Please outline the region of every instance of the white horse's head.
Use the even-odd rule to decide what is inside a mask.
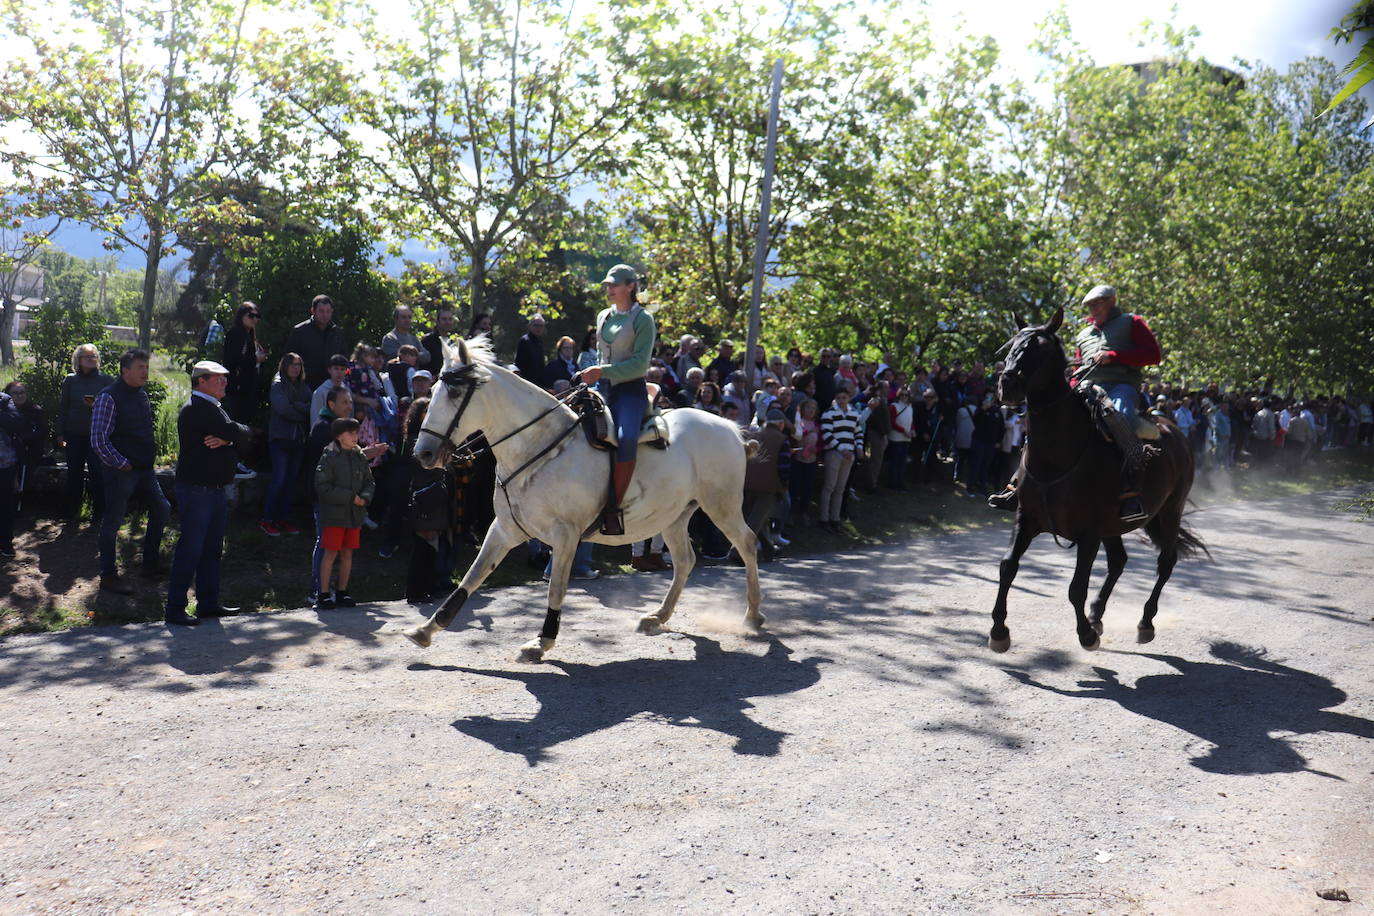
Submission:
[[[475,430],[469,409],[477,389],[492,378],[489,367],[494,361],[492,342],[486,334],[470,340],[460,340],[453,346],[443,340],[444,369],[432,391],[431,400],[421,432],[416,442],[414,455],[425,468],[432,468],[443,459],[449,449],[458,444]]]

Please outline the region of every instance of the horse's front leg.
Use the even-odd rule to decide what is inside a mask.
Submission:
[[[1098,636],[1103,633],[1102,621],[1107,603],[1116,583],[1127,563],[1127,554],[1123,544],[1122,537],[1107,537],[1103,541],[1107,562],[1107,574],[1101,589],[1091,605],[1090,622]]]
[[[988,644],[992,651],[1000,653],[1008,651],[1011,644],[1010,633],[1005,623],[1007,615],[1007,595],[1019,569],[1019,560],[1038,532],[1025,525],[1019,511],[1012,532],[1011,545],[1001,561],[999,568],[999,590],[992,614],[993,624],[990,632]]]
[[[1100,637],[1085,613],[1089,582],[1093,565],[1100,546],[1100,539],[1086,537],[1078,541],[1076,568],[1069,589],[1069,598],[1074,608],[1079,642],[1085,649],[1094,650],[1100,646]]]
[[[520,542],[520,537],[503,526],[498,518],[489,528],[478,554],[458,586],[428,620],[426,624],[404,632],[405,636],[423,649],[430,645],[434,634],[450,626],[466,601],[495,569],[514,546]]]
[[[559,633],[561,618],[561,607],[565,597],[578,543],[578,532],[570,528],[558,531],[550,545],[551,555],[546,614],[539,636],[521,646],[519,660],[527,662],[542,662],[545,653],[554,647]]]

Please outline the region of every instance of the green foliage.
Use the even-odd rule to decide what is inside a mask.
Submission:
[[[335,301],[334,320],[344,327],[348,346],[361,339],[377,345],[392,326],[392,314],[397,300],[394,285],[378,271],[372,245],[359,229],[313,232],[283,231],[265,236],[238,264],[238,290],[222,299],[215,316],[228,329],[240,300],[255,301],[263,316],[257,328],[258,341],[270,350],[273,361],[282,355],[285,342],[293,326],[309,317],[309,304],[316,294],[327,294]]]
[[[106,247],[142,252],[146,268],[136,307],[141,346],[149,346],[159,267],[179,235],[202,236],[206,226],[242,225],[248,215],[232,201],[207,192],[217,181],[240,172],[278,174],[313,137],[278,123],[288,115],[266,74],[276,62],[272,35],[247,26],[252,0],[183,0],[170,6],[142,0],[121,4],[77,3],[65,7],[66,16],[51,16],[45,6],[12,1],[0,5],[0,26],[16,39],[6,67],[0,74],[0,119],[27,138],[25,144],[0,148],[0,161],[12,177],[13,188],[44,214],[69,218],[107,234]]]
[[[162,386],[163,399],[154,405],[154,434],[157,451],[157,464],[166,465],[174,463],[179,452],[179,437],[177,425],[177,419],[183,404],[173,400],[165,400],[166,388]],[[150,386],[156,379],[149,378]],[[150,387],[149,395],[151,400],[153,392]]]
[[[1338,44],[1342,42],[1352,42],[1359,33],[1370,34],[1351,63],[1342,71],[1342,75],[1350,74],[1350,79],[1330,100],[1326,106],[1319,114],[1324,116],[1346,101],[1374,79],[1374,0],[1357,0],[1353,8],[1331,32],[1328,37]],[[1373,118],[1365,126],[1374,123]]]
[[[292,102],[342,153],[333,159],[330,180],[341,174],[373,190],[377,215],[388,225],[423,235],[463,260],[471,310],[480,311],[489,292],[487,275],[497,261],[530,264],[556,247],[562,235],[572,191],[588,176],[612,167],[621,135],[638,113],[626,100],[629,64],[608,53],[622,38],[593,17],[575,17],[568,5],[550,0],[478,0],[451,4],[412,0],[398,13],[414,27],[402,38],[388,21],[398,15],[389,8],[384,16],[367,4],[341,5],[324,10],[319,34],[303,35],[299,45],[283,56],[292,72],[284,79]],[[352,60],[339,49],[360,43],[366,52]]]
[[[65,298],[47,301],[35,311],[28,335],[28,354],[33,364],[25,368],[21,375],[33,399],[43,406],[52,418],[56,415],[62,379],[72,371],[72,354],[76,347],[90,342],[100,350],[102,370],[112,375],[122,348],[108,338],[101,317],[78,308],[73,309]]]

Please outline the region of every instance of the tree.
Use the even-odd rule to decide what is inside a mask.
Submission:
[[[646,4],[623,11],[619,29],[640,37],[613,52],[635,66],[646,97],[646,116],[641,136],[627,160],[619,196],[643,239],[663,324],[684,329],[739,328],[749,301],[766,137],[770,75],[775,58],[783,58],[785,69],[771,216],[767,232],[769,251],[776,251],[792,226],[805,219],[812,203],[829,196],[828,184],[854,177],[845,150],[853,135],[871,132],[854,100],[864,87],[869,57],[880,52],[886,36],[868,16],[857,17],[854,35],[844,36],[842,26],[852,7],[803,0],[762,16],[752,3],[734,1],[708,5]]]
[[[338,54],[335,42],[313,40],[293,51],[294,70],[285,81],[292,103],[342,150],[335,164],[352,172],[371,193],[368,202],[380,221],[402,237],[421,236],[448,249],[465,264],[471,311],[482,311],[490,273],[498,262],[542,256],[558,242],[569,211],[568,200],[581,182],[615,164],[623,132],[637,119],[638,109],[629,101],[629,63],[607,58],[606,49],[623,38],[594,21],[574,20],[566,5],[549,0],[476,0],[461,3],[409,0],[402,30],[389,27],[399,19],[362,4],[340,8],[324,25],[336,34],[356,35],[363,49],[357,60]]]
[[[107,248],[136,250],[144,255],[144,278],[138,318],[140,345],[148,347],[160,264],[171,252],[177,235],[208,220],[235,223],[240,211],[210,191],[217,180],[241,172],[271,173],[302,150],[294,131],[270,120],[284,112],[258,75],[275,64],[272,37],[247,28],[250,11],[271,5],[253,0],[171,0],[170,6],[143,0],[85,0],[72,5],[69,23],[21,0],[6,0],[0,8],[0,22],[22,41],[31,53],[15,56],[0,80],[0,118],[16,125],[33,147],[0,150],[0,160],[14,175],[10,194],[18,190],[53,214],[79,221],[108,234]]]
[[[378,343],[391,326],[396,297],[394,284],[378,270],[372,241],[356,228],[337,230],[281,230],[253,243],[250,250],[238,254],[237,287],[223,293],[218,313],[220,321],[227,324],[241,300],[251,300],[259,306],[262,316],[257,329],[258,340],[277,357],[283,354],[283,347],[293,325],[309,317],[309,304],[315,295],[327,294],[335,301],[335,320],[344,328],[348,345],[360,340]]]
[[[869,57],[865,88],[857,94],[857,118],[870,129],[850,131],[845,160],[852,175],[828,183],[829,196],[813,202],[805,220],[792,227],[781,248],[779,272],[798,280],[775,298],[783,327],[807,329],[803,339],[861,352],[889,353],[903,365],[932,356],[950,357],[995,349],[1013,326],[1014,313],[1031,313],[1056,290],[1052,270],[1037,253],[1047,249],[1037,224],[1017,213],[1019,186],[999,133],[988,126],[1003,108],[1005,94],[994,81],[998,50],[989,39],[967,38],[944,50],[936,64],[919,22],[888,30],[882,51]]]
[[[22,268],[35,262],[36,256],[48,246],[52,236],[60,226],[61,220],[54,220],[42,225],[29,222],[30,212],[26,202],[18,201],[0,200],[0,365],[11,365],[15,360],[13,341],[13,333],[19,298],[16,294],[22,278]]]

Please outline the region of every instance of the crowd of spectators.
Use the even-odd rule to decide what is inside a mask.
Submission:
[[[493,517],[491,457],[456,457],[445,468],[422,469],[412,454],[443,358],[442,342],[456,333],[453,311],[441,310],[421,337],[410,308],[398,308],[381,345],[346,341],[329,296],[317,296],[274,364],[254,333],[261,312],[251,301],[238,309],[205,382],[192,387],[225,413],[226,430],[251,426],[267,448],[256,472],[238,463],[235,476],[264,475],[259,527],[269,538],[300,535],[308,514],[316,537],[309,599],[323,607],[349,604],[350,557],[361,541],[336,529],[368,529],[383,559],[407,545],[406,599],[422,603],[449,589],[462,550],[474,548]],[[744,356],[729,339],[713,346],[690,333],[673,342],[659,340],[647,377],[661,410],[700,409],[733,421],[761,445],[742,494],[745,513],[766,560],[788,545],[791,526],[810,526],[837,536],[871,493],[950,481],[959,494],[980,498],[1000,488],[1015,472],[1024,438],[1023,413],[997,400],[997,364],[941,362],[902,367],[893,358],[863,361],[826,346],[811,355],[795,347],[770,357],[761,345],[747,356],[756,384],[746,380]],[[143,573],[155,577],[167,573],[159,557],[162,527],[171,511],[156,478],[146,384],[149,354],[133,349],[121,357],[118,377],[101,371],[99,351],[88,345],[76,348],[52,424],[17,381],[0,394],[0,557],[13,557],[13,512],[28,469],[50,460],[50,447],[63,448],[67,464],[64,512],[77,519],[87,497],[99,532],[101,587],[124,595],[132,592],[116,567],[115,541],[130,496],[140,492],[150,511],[143,546]],[[1370,399],[1332,395],[1303,399],[1266,392],[1154,384],[1142,386],[1141,398],[1188,435],[1202,474],[1227,473],[1243,462],[1297,475],[1321,450],[1370,445],[1374,430]],[[594,331],[545,344],[546,320],[534,314],[513,355],[514,369],[526,380],[557,393],[597,360]],[[207,440],[205,445],[183,443],[178,470],[178,512],[187,517],[181,485],[200,485],[191,463],[225,460]],[[706,560],[727,560],[730,547],[704,517],[692,526]],[[631,551],[633,568],[652,571],[672,564],[658,538]],[[574,563],[575,576],[595,577],[590,545],[583,544]],[[478,314],[466,336],[491,333],[491,317]],[[548,569],[547,551],[532,543],[531,562]],[[239,436],[227,434],[222,444],[241,456]],[[171,598],[168,609],[184,616],[185,599]]]

